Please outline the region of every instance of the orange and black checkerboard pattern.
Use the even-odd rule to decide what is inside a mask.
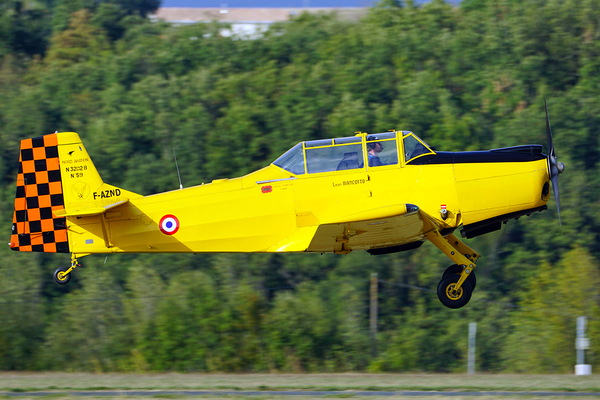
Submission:
[[[54,217],[53,211],[64,209],[64,200],[61,179],[59,159],[57,134],[52,134],[21,141],[19,166],[12,232],[10,245],[12,250],[19,251],[51,252],[68,253],[69,249],[67,236],[66,221],[65,217]]]

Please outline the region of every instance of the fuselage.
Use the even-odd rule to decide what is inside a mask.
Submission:
[[[216,180],[211,183],[154,195],[130,198],[127,203],[98,215],[67,218],[69,241],[72,252],[79,254],[125,252],[215,252],[337,251],[335,245],[311,245],[311,240],[319,226],[360,218],[375,220],[396,205],[413,204],[432,218],[440,231],[455,229],[461,225],[470,226],[502,216],[540,208],[548,202],[548,166],[540,147],[528,146],[482,152],[436,153],[408,131],[380,134],[390,154],[383,165],[370,167],[369,136],[357,134],[358,140],[331,139],[331,143],[305,142],[284,160],[239,178]],[[365,250],[408,243],[423,239],[423,231],[387,237],[374,243],[363,243],[351,250]],[[358,161],[339,170],[327,166],[327,157],[347,158],[351,162],[358,152]],[[423,149],[408,148],[415,137]],[[118,199],[115,191],[106,202]]]

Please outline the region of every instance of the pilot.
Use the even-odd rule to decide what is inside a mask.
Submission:
[[[372,141],[369,143],[367,143],[368,157],[368,166],[373,167],[384,165],[379,157],[379,153],[381,153],[383,149],[383,146],[381,142],[372,142],[379,138],[372,136],[367,137],[367,141]]]

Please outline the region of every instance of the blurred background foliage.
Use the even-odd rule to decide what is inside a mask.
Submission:
[[[340,21],[333,15],[304,15],[271,27],[262,39],[250,40],[222,37],[215,23],[175,27],[145,18],[160,5],[158,0],[99,1],[85,0],[2,0],[0,6],[0,214],[7,240],[11,226],[19,140],[58,131],[78,131],[105,181],[145,195],[178,188],[172,148],[176,151],[184,187],[220,178],[239,176],[267,165],[298,141],[396,129],[411,130],[441,151],[473,150],[545,142],[544,97],[548,97],[557,155],[568,167],[561,180],[562,228],[558,223],[554,204],[544,213],[510,222],[499,231],[468,242],[484,256],[479,264],[477,289],[468,307],[452,311],[441,306],[434,291],[449,261],[430,243],[415,251],[374,257],[362,252],[343,256],[302,254],[134,255],[89,256],[66,287],[55,286],[50,276],[56,267],[69,264],[68,255],[18,254],[0,246],[0,370],[179,371],[415,371],[455,372],[466,370],[468,322],[478,321],[477,364],[478,371],[573,372],[576,316],[587,315],[592,346],[585,361],[595,364],[600,340],[599,286],[600,234],[600,0],[465,0],[457,7],[436,0],[418,7],[409,2],[383,1],[359,22]],[[376,355],[369,334],[369,277],[373,271],[379,275],[379,316]]]

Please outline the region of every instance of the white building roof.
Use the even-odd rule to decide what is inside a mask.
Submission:
[[[358,20],[367,14],[369,8],[159,8],[155,14],[150,16],[151,19],[156,20],[158,19],[175,24],[186,24],[202,22],[210,22],[215,21],[227,23],[245,23],[266,24],[289,21],[290,17],[301,15],[303,12],[314,13],[336,13],[340,19],[349,20]]]

